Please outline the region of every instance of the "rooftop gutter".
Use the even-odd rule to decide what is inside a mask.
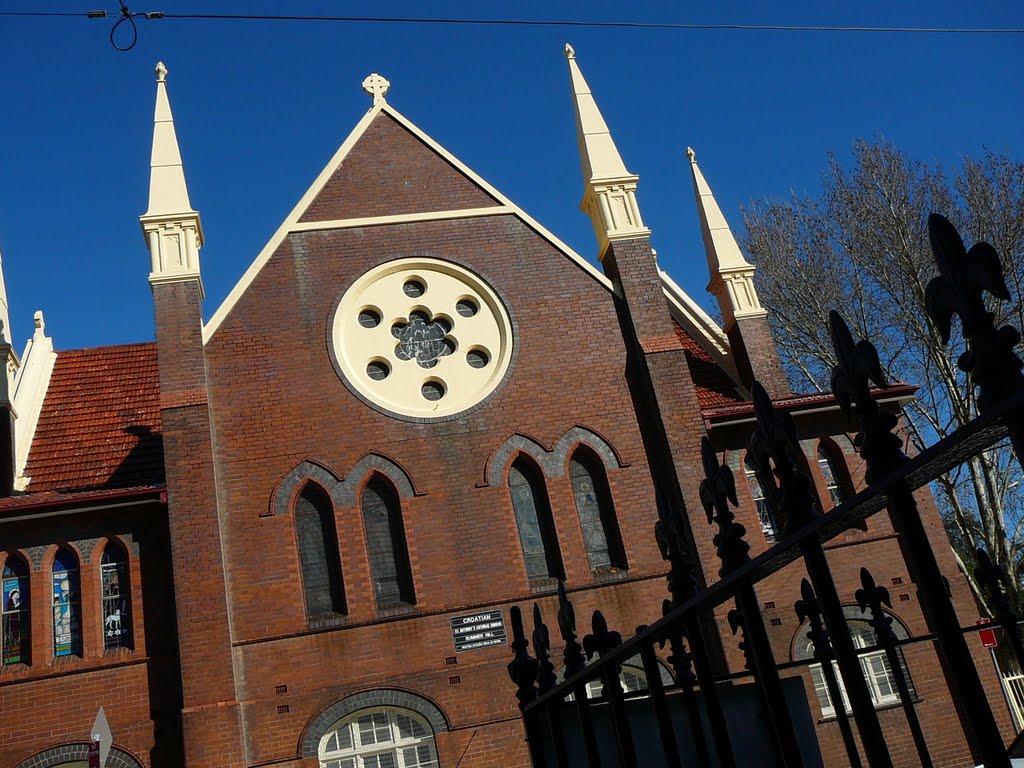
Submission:
[[[50,497],[46,499],[34,500],[31,495],[21,497],[16,503],[13,496],[7,506],[0,507],[0,524],[116,508],[146,504],[166,505],[166,486],[154,486],[152,487],[127,489],[122,491],[108,491],[84,492],[80,495],[69,494],[70,498]]]

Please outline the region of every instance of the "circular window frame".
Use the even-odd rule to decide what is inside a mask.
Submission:
[[[397,258],[378,263],[354,278],[341,290],[328,317],[326,338],[329,355],[336,372],[348,390],[362,402],[377,411],[399,420],[417,423],[445,422],[464,417],[487,405],[506,383],[518,353],[517,326],[504,299],[482,275],[464,265],[445,259],[424,255]],[[497,329],[501,352],[500,356],[488,348],[494,371],[482,387],[453,401],[453,406],[437,408],[437,414],[424,413],[422,407],[402,410],[402,404],[380,398],[351,371],[360,370],[358,360],[347,356],[341,340],[347,314],[358,325],[358,312],[369,305],[382,313],[380,326],[390,328],[395,319],[382,309],[371,288],[381,280],[399,274],[399,288],[413,278],[425,283],[426,291],[418,297],[403,296],[410,304],[410,309],[425,309],[434,317],[442,317],[454,326],[452,331],[459,350],[478,346],[478,340],[461,338],[458,333],[458,321],[474,320],[488,312]],[[478,305],[477,312],[470,318],[459,315],[455,307],[428,307],[424,299],[430,291],[430,276],[432,272],[456,279],[464,287],[457,299],[472,298]],[[451,383],[439,376],[434,367],[421,370],[423,383],[429,379],[442,379],[447,394],[451,392]],[[383,358],[389,362],[393,376],[400,360],[393,361],[377,349],[370,358]],[[423,402],[418,385],[416,391],[417,406]]]

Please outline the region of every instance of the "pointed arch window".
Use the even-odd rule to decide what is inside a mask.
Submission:
[[[841,460],[836,454],[834,447],[823,441],[819,443],[817,452],[819,465],[828,490],[832,506],[838,506],[847,498],[852,495],[852,488]]]
[[[556,535],[552,513],[545,484],[539,468],[521,455],[513,463],[509,473],[509,488],[529,578],[565,578],[564,569]]]
[[[375,473],[362,492],[362,508],[376,601],[378,609],[384,609],[415,604],[415,596],[399,497],[394,485],[381,475]]]
[[[314,483],[307,483],[296,502],[295,509],[295,525],[302,582],[307,616],[311,618],[346,613],[346,608],[341,563],[333,506],[330,498],[320,486]]]
[[[12,555],[7,558],[2,570],[2,614],[0,614],[0,662],[4,665],[20,663],[28,665],[30,648],[29,573],[26,564],[20,557]]]
[[[78,559],[74,552],[63,546],[57,553],[52,567],[53,635],[54,656],[59,657],[82,654],[80,573]]]
[[[131,601],[127,553],[122,545],[115,541],[110,541],[104,549],[101,560],[101,590],[104,649],[132,646]]]
[[[628,567],[604,466],[599,457],[591,450],[582,446],[573,454],[570,464],[570,475],[576,507],[579,516],[591,570],[599,570],[613,567],[624,569]]]
[[[772,544],[776,540],[778,528],[775,514],[768,499],[767,499],[758,479],[751,459],[748,457],[744,463],[744,471],[751,495],[755,505],[765,540],[768,544]]]

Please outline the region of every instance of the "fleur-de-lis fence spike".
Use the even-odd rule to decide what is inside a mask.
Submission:
[[[868,623],[875,631],[877,644],[885,650],[886,656],[915,745],[920,760],[923,768],[929,768],[933,765],[906,678],[902,659],[897,647],[898,641],[892,627],[893,620],[886,612],[883,606],[892,608],[889,592],[884,586],[877,585],[871,573],[865,568],[861,568],[860,577],[862,588],[855,591],[855,599],[862,612],[870,611],[871,617]]]
[[[510,678],[517,686],[517,698],[522,709],[537,697],[536,683],[539,666],[538,661],[528,654],[529,641],[526,639],[521,611],[518,606],[513,606],[510,610],[510,619],[512,627],[513,640],[511,644],[514,657],[507,667]]]
[[[577,640],[575,610],[566,593],[564,582],[558,581],[558,593],[559,607],[557,617],[560,633],[565,645],[563,653],[563,660],[566,678],[570,677],[585,668],[586,662],[582,647]]]
[[[885,612],[884,607],[892,608],[891,598],[886,587],[877,585],[871,573],[865,568],[860,569],[860,580],[863,587],[855,592],[855,599],[862,612],[870,610],[871,618],[868,623],[875,630],[878,645],[884,648],[893,647],[897,638],[891,627],[893,619]]]
[[[736,521],[730,506],[738,506],[734,478],[731,468],[720,463],[709,439],[705,436],[701,441],[701,446],[705,477],[700,484],[700,497],[709,523],[717,523],[719,531],[713,540],[722,564],[719,575],[724,577],[749,560],[749,545],[744,539],[746,528]]]
[[[542,694],[554,687],[557,683],[557,678],[554,672],[554,666],[550,660],[550,636],[548,628],[543,620],[539,604],[534,603],[533,610],[534,627],[532,635],[534,650],[538,664],[537,680],[539,693]]]
[[[832,310],[829,315],[830,332],[837,363],[832,372],[831,387],[842,412],[847,419],[858,418],[862,427],[854,443],[867,465],[866,480],[870,484],[906,459],[900,439],[893,431],[898,424],[898,416],[881,409],[871,394],[871,381],[883,388],[890,386],[881,367],[876,347],[865,338],[855,343],[848,326],[840,314]]]
[[[819,661],[830,661],[834,655],[829,634],[822,621],[820,607],[812,586],[806,578],[801,580],[801,599],[795,602],[794,607],[799,622],[807,621],[809,625],[808,637],[813,645],[815,659]]]
[[[1014,608],[1008,592],[1010,581],[1005,568],[992,561],[985,549],[979,548],[975,551],[977,565],[974,572],[974,577],[992,608],[996,619],[1004,629],[1016,656],[1019,665],[1024,669],[1024,644],[1021,640],[1018,625],[1020,618]]]
[[[609,629],[607,622],[600,610],[595,610],[592,619],[592,633],[587,635],[583,639],[583,647],[589,660],[596,656],[603,656],[621,644],[622,638],[620,633]]]
[[[783,535],[789,535],[811,520],[822,516],[815,502],[813,481],[802,468],[803,454],[794,419],[790,413],[776,410],[768,393],[759,382],[754,381],[752,387],[753,402],[757,425],[751,437],[749,456],[759,484],[764,492],[769,506],[781,520]]]
[[[813,658],[819,663],[833,707],[850,763],[851,768],[858,768],[862,765],[845,706],[842,706],[843,696],[833,664],[834,653],[829,634],[823,623],[818,599],[811,584],[806,578],[801,581],[801,599],[796,601],[794,607],[798,620],[802,623],[807,620],[809,626],[807,634],[813,646]]]
[[[686,555],[687,550],[684,529],[684,523],[679,512],[668,505],[659,492],[659,501],[658,505],[659,519],[655,525],[655,539],[664,560],[670,564],[667,580],[673,607],[681,605],[691,598],[697,591],[697,584]]]
[[[946,218],[938,214],[931,214],[928,220],[929,237],[935,261],[940,274],[929,282],[925,294],[926,311],[938,330],[944,344],[948,344],[951,336],[953,315],[959,315],[968,349],[958,358],[958,367],[969,374],[978,390],[978,408],[983,411],[1024,388],[1024,377],[1020,370],[1023,364],[1014,351],[1021,338],[1018,329],[1005,325],[997,329],[994,323],[995,315],[986,308],[984,293],[1004,301],[1011,300],[997,251],[988,243],[978,242],[967,251],[957,230]]]

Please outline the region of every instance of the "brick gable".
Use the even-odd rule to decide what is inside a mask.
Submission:
[[[373,121],[299,220],[309,222],[497,206],[498,202],[385,112],[381,112]]]

